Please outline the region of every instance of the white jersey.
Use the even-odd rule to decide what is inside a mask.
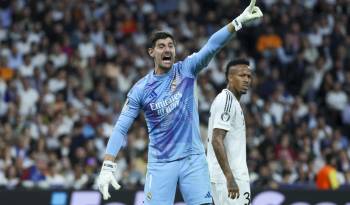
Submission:
[[[239,102],[231,91],[224,89],[215,99],[211,105],[208,132],[207,160],[211,179],[211,182],[216,183],[225,183],[226,179],[218,162],[212,145],[212,138],[214,127],[228,131],[224,139],[224,144],[229,164],[235,179],[245,181],[249,181],[249,174],[246,159],[246,130],[245,121],[242,109]]]

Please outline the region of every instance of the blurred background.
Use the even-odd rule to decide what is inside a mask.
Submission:
[[[45,205],[78,204],[70,194],[75,190],[96,190],[96,177],[99,172],[108,138],[121,110],[127,93],[134,83],[153,69],[153,62],[147,53],[148,38],[153,30],[165,30],[173,33],[177,42],[177,59],[181,60],[201,48],[212,34],[242,12],[250,1],[228,0],[60,0],[1,0],[0,7],[0,194],[26,193],[34,190],[38,193],[55,193]],[[314,194],[320,188],[316,182],[317,175],[325,166],[336,171],[335,182],[324,188],[337,195],[343,190],[350,190],[350,144],[350,2],[346,0],[258,0],[257,2],[264,14],[263,19],[244,27],[201,73],[197,79],[202,138],[206,139],[209,108],[214,98],[225,86],[225,66],[228,61],[237,58],[248,58],[254,71],[253,89],[241,100],[246,114],[248,162],[253,193],[261,193],[265,190],[287,191],[286,198],[300,190],[308,190]],[[125,147],[118,155],[119,178],[124,191],[122,197],[134,197],[143,187],[146,171],[148,138],[146,125],[141,114],[129,131]],[[137,203],[124,201],[125,205]],[[68,193],[64,201],[62,193]],[[56,190],[64,190],[57,195]]]

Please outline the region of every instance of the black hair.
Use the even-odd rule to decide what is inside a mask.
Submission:
[[[335,155],[332,153],[327,153],[325,156],[325,160],[327,164],[331,164],[332,166],[332,161],[335,159]]]
[[[242,64],[245,65],[249,66],[249,61],[245,59],[235,59],[237,60],[233,60],[228,63],[226,67],[226,74],[225,72],[226,76],[226,80],[228,78],[229,70],[231,66],[240,65]]]
[[[171,38],[174,43],[175,43],[175,41],[173,35],[171,33],[164,31],[157,31],[153,33],[152,34],[150,38],[149,46],[147,47],[152,48],[154,48],[156,44],[156,41],[160,39]]]

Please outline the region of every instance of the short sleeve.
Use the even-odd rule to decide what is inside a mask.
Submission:
[[[213,116],[213,128],[217,128],[222,129],[228,131],[232,128],[231,121],[233,119],[235,112],[233,105],[233,98],[230,94],[226,92],[223,92],[219,94],[218,98],[214,101],[214,105],[212,106],[215,106],[212,114]]]

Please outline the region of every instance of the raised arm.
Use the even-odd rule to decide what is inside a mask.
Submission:
[[[216,32],[211,36],[206,44],[202,47],[198,53],[193,54],[184,60],[185,67],[189,68],[190,74],[195,75],[199,73],[203,68],[207,66],[210,61],[215,55],[218,52],[222,49],[233,36],[234,33],[242,28],[242,26],[248,22],[259,18],[263,16],[263,15],[259,7],[255,6],[255,0],[251,0],[250,5],[244,10],[245,11],[227,25],[222,28]]]

